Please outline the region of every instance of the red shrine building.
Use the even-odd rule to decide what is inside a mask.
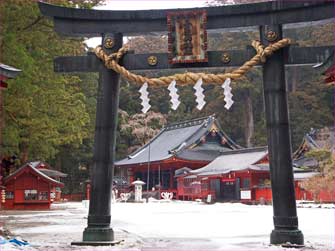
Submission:
[[[267,147],[258,147],[256,148],[249,148],[230,151],[224,153],[202,168],[195,170],[184,170],[181,172],[177,169],[177,198],[184,200],[194,200],[196,199],[222,201],[240,201],[246,203],[258,202],[265,203],[271,203],[272,199],[272,195],[270,178],[270,174]],[[296,198],[298,200],[313,200],[313,194],[306,190],[301,186],[301,182],[320,173],[312,170],[305,170],[300,168],[294,167],[294,179]],[[330,201],[332,200],[323,195],[323,201]]]
[[[24,165],[14,172],[3,179],[3,184],[5,192],[5,202],[3,203],[4,209],[44,210],[49,209],[52,202],[60,200],[61,191],[60,189],[65,185],[60,181],[60,177],[65,177],[65,174],[55,170],[51,170],[49,165],[43,162],[38,161],[36,162],[31,162]]]
[[[21,71],[20,69],[17,69],[11,66],[10,66],[0,63],[0,89],[3,89],[7,88],[7,84],[5,81],[8,79],[12,79],[16,77]]]
[[[128,178],[129,183],[139,179],[145,182],[144,190],[155,187],[163,191],[173,192],[175,199],[188,200],[198,199],[216,201],[239,201],[247,203],[258,202],[271,203],[272,196],[268,155],[267,147],[243,148],[235,143],[221,128],[214,116],[191,120],[168,125],[161,130],[152,140],[126,158],[116,162],[117,173],[123,178]],[[315,135],[307,134],[302,143],[293,156],[295,192],[297,200],[314,200],[313,194],[303,189],[301,182],[309,178],[320,174],[317,170],[317,163],[315,159],[305,157],[305,153],[312,149],[324,147]],[[323,201],[334,201],[334,197],[324,193],[319,199]],[[333,147],[333,137],[329,144]]]
[[[178,198],[186,200],[205,199],[210,195],[211,200],[234,201],[240,200],[243,202],[247,202],[257,200],[257,196],[258,188],[263,186],[269,182],[268,152],[266,147],[261,147],[259,148],[250,148],[228,151],[223,153],[207,165],[199,169],[187,171],[177,174],[177,178]]]
[[[203,167],[196,170],[192,170],[188,168],[183,168],[176,171],[177,183],[177,199],[189,200],[200,199],[205,200],[209,198],[216,201],[239,201],[247,203],[256,202],[271,203],[272,199],[268,153],[266,147],[256,147],[258,148],[241,149],[229,151],[223,153],[208,164]],[[321,191],[317,196],[303,188],[302,181],[321,174],[318,169],[318,163],[314,158],[306,157],[307,152],[314,149],[328,149],[333,150],[334,142],[334,132],[328,128],[318,130],[313,130],[304,137],[303,141],[297,150],[293,155],[293,171],[296,199],[299,200],[314,200],[328,202],[334,202],[334,196],[331,192]]]
[[[181,168],[186,167],[192,170],[200,168],[206,165],[223,153],[241,148],[226,135],[221,128],[214,116],[201,118],[168,125],[161,130],[152,140],[136,151],[125,158],[115,163],[116,169],[123,176],[128,177],[130,183],[138,179],[143,181],[148,184],[149,190],[160,185],[160,191],[166,191],[173,192],[176,199],[177,193],[177,180],[175,176],[175,171]]]
[[[324,77],[324,82],[329,85],[334,85],[335,83],[335,70],[334,57],[334,53],[330,53],[332,54],[322,63],[315,65],[314,68],[321,70],[322,74]]]

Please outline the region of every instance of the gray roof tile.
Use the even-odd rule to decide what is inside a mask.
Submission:
[[[200,140],[202,136],[206,135],[211,127],[215,121],[215,116],[208,116],[210,117],[201,118],[177,123],[171,124],[162,129],[159,134],[154,137],[151,141],[124,159],[120,160],[115,163],[116,166],[120,166],[151,162],[160,161],[171,157],[180,154],[194,144]],[[232,150],[238,147],[233,141],[222,132],[226,136],[228,143],[232,146]],[[209,160],[207,155],[204,160]],[[214,158],[210,158],[211,161]]]
[[[10,66],[0,63],[0,75],[4,76],[8,78],[13,78],[17,76],[17,74],[21,72],[21,70],[19,69],[13,68],[15,67]]]
[[[207,165],[197,170],[191,171],[191,173],[201,176],[213,175],[227,173],[231,171],[235,171],[248,169],[248,168],[256,170],[262,170],[261,166],[254,165],[268,154],[267,147],[257,147],[259,148],[240,149],[227,152],[224,153]]]

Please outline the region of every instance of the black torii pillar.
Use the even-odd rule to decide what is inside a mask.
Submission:
[[[296,207],[291,150],[291,144],[287,100],[285,77],[284,57],[283,48],[268,58],[266,62],[263,66],[263,85],[266,119],[268,147],[269,151],[270,169],[273,209],[274,215],[273,217],[275,229],[271,232],[270,241],[271,244],[281,244],[287,242],[294,244],[304,244],[304,240],[302,232],[298,228],[298,221]],[[279,25],[261,26],[260,31],[261,43],[266,46],[270,44],[268,34],[276,34],[274,41],[282,39],[282,27]]]
[[[83,242],[74,242],[71,244],[84,245],[90,244],[99,245],[109,245],[114,243],[114,232],[110,225],[111,221],[111,192],[114,169],[116,134],[119,101],[120,79],[120,75],[102,66],[99,72],[99,81],[97,101],[97,107],[95,133],[93,162],[92,175],[91,179],[92,181],[88,220],[88,225],[83,234]],[[122,34],[118,33],[116,34],[104,34],[102,40],[103,49],[110,54],[122,47]]]

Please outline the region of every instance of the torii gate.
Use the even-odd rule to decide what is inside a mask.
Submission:
[[[334,47],[309,47],[304,48],[292,46],[287,49],[281,49],[273,54],[263,65],[263,78],[266,119],[272,190],[273,197],[274,227],[270,237],[271,244],[280,244],[288,242],[301,245],[304,243],[303,234],[298,228],[292,166],[290,135],[284,65],[294,65],[313,64],[325,59],[332,53]],[[110,224],[111,190],[115,153],[117,114],[119,99],[120,75],[106,67],[92,52],[85,56],[55,58],[55,72],[99,72],[99,80],[94,149],[91,198],[88,219],[88,225],[83,234],[83,242],[76,242],[71,244],[92,245],[110,245],[114,243],[114,234]],[[53,18],[55,25],[55,31],[63,35],[88,37],[102,36],[103,50],[108,54],[118,51],[122,46],[123,35],[145,34],[152,32],[166,32],[168,28],[166,22],[168,12],[177,10],[106,11],[98,10],[75,9],[55,6],[40,2],[39,6],[43,15]],[[207,12],[207,29],[231,28],[236,27],[259,26],[261,43],[265,46],[282,39],[282,24],[315,21],[334,17],[334,1],[317,0],[311,1],[281,1],[229,6],[201,8]],[[188,68],[195,66],[218,67],[232,67],[241,65],[255,54],[254,50],[217,51],[208,52],[208,63],[170,65],[167,53],[138,54],[126,54],[122,59],[122,65],[129,70]],[[148,59],[154,55],[157,64],[148,64]],[[198,9],[184,9],[181,11],[192,11]]]

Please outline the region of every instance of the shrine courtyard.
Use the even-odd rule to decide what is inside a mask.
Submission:
[[[97,247],[89,246],[83,247],[70,245],[71,241],[80,239],[82,235],[82,230],[85,226],[88,210],[83,203],[65,203],[52,205],[52,211],[4,211],[0,218],[0,228],[5,221],[5,227],[16,237],[20,237],[29,242],[30,246],[13,248],[13,246],[2,246],[2,250],[293,250],[279,246],[269,245],[268,234],[272,228],[272,206],[248,205],[237,203],[217,203],[210,205],[197,202],[188,202],[174,201],[162,203],[155,202],[147,203],[114,203],[112,209],[112,226],[115,232],[115,240],[122,240],[121,244],[111,247]],[[298,250],[334,250],[334,205],[298,204],[298,213],[300,220],[300,226],[306,237],[305,248]]]

